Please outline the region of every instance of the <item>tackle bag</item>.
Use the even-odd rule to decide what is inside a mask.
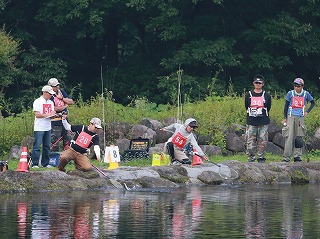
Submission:
[[[163,166],[170,165],[171,161],[170,159],[170,155],[163,153],[156,153],[152,155],[152,166]]]
[[[150,159],[150,157],[148,153],[150,145],[149,139],[145,139],[140,138],[136,139],[132,139],[130,142],[130,145],[128,150],[124,151],[124,152],[122,155],[122,160],[125,161],[129,161],[133,159],[140,159],[145,158]]]

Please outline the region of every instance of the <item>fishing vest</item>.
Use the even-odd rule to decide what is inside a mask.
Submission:
[[[247,110],[248,115],[252,117],[262,117],[263,115],[263,108],[265,111],[267,116],[268,116],[268,112],[266,108],[264,107],[265,101],[265,96],[264,98],[265,91],[263,91],[262,96],[252,96],[251,90],[250,92],[249,90],[250,98],[250,105]]]
[[[186,137],[184,136],[179,132],[172,138],[171,142],[174,144],[174,145],[180,149],[183,149],[188,139],[191,135],[190,133],[190,135]],[[180,128],[181,130],[182,125]]]
[[[297,96],[294,94],[294,90],[291,91],[292,95],[292,101],[291,99],[292,103],[291,106],[289,108],[290,112],[289,114],[291,117],[292,111],[292,109],[302,109],[302,114],[304,117],[305,101],[306,91],[304,90],[303,94],[299,95],[301,96]]]
[[[85,126],[83,126],[82,129],[81,133],[80,133],[75,141],[75,145],[76,144],[81,147],[85,149],[88,149],[91,142],[92,142],[92,138],[96,136],[98,134],[92,135],[91,135],[85,132],[84,129]]]

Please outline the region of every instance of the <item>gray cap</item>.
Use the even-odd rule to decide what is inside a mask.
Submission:
[[[101,129],[102,128],[101,124],[101,120],[98,118],[93,118],[90,120],[90,124],[91,123],[97,128]]]

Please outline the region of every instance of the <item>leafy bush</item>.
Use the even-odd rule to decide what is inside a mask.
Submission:
[[[87,124],[92,117],[98,117],[105,122],[127,122],[133,124],[138,122],[143,118],[150,118],[158,120],[162,120],[169,117],[176,117],[177,108],[170,105],[156,105],[145,99],[134,99],[138,102],[133,102],[129,106],[125,106],[115,103],[107,97],[105,98],[98,95],[86,103],[78,99],[77,104],[69,106],[69,117],[71,124]],[[229,129],[233,123],[245,125],[246,111],[244,107],[244,96],[226,96],[224,97],[207,97],[204,101],[200,101],[192,103],[184,103],[182,111],[182,121],[193,116],[199,123],[198,133],[202,135],[212,134],[213,136],[211,144],[220,146],[223,150],[225,147],[224,132]],[[28,135],[33,135],[33,127],[34,115],[31,109],[13,117],[9,117],[0,119],[0,147],[2,155],[7,154],[13,145],[20,145],[23,138]],[[278,98],[274,95],[270,117],[280,124],[283,116],[284,97]],[[306,124],[310,136],[320,125],[320,111],[319,107],[315,107],[311,113],[306,118]]]

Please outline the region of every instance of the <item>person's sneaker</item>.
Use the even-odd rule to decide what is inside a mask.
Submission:
[[[191,164],[191,163],[190,159],[183,159],[182,162],[182,164]]]
[[[179,162],[181,161],[175,160],[173,161],[172,161],[171,165],[181,165],[183,163]]]
[[[265,163],[266,159],[267,158],[259,158],[256,160],[260,163]]]
[[[39,168],[39,167],[35,165],[36,166],[32,166],[32,168],[36,169]]]
[[[294,157],[294,162],[301,162],[303,160],[299,157]]]
[[[255,162],[255,157],[249,157],[248,160],[248,162]]]
[[[53,166],[49,165],[48,165],[43,168],[53,168]]]
[[[285,158],[281,161],[284,162],[290,162],[290,159]]]

